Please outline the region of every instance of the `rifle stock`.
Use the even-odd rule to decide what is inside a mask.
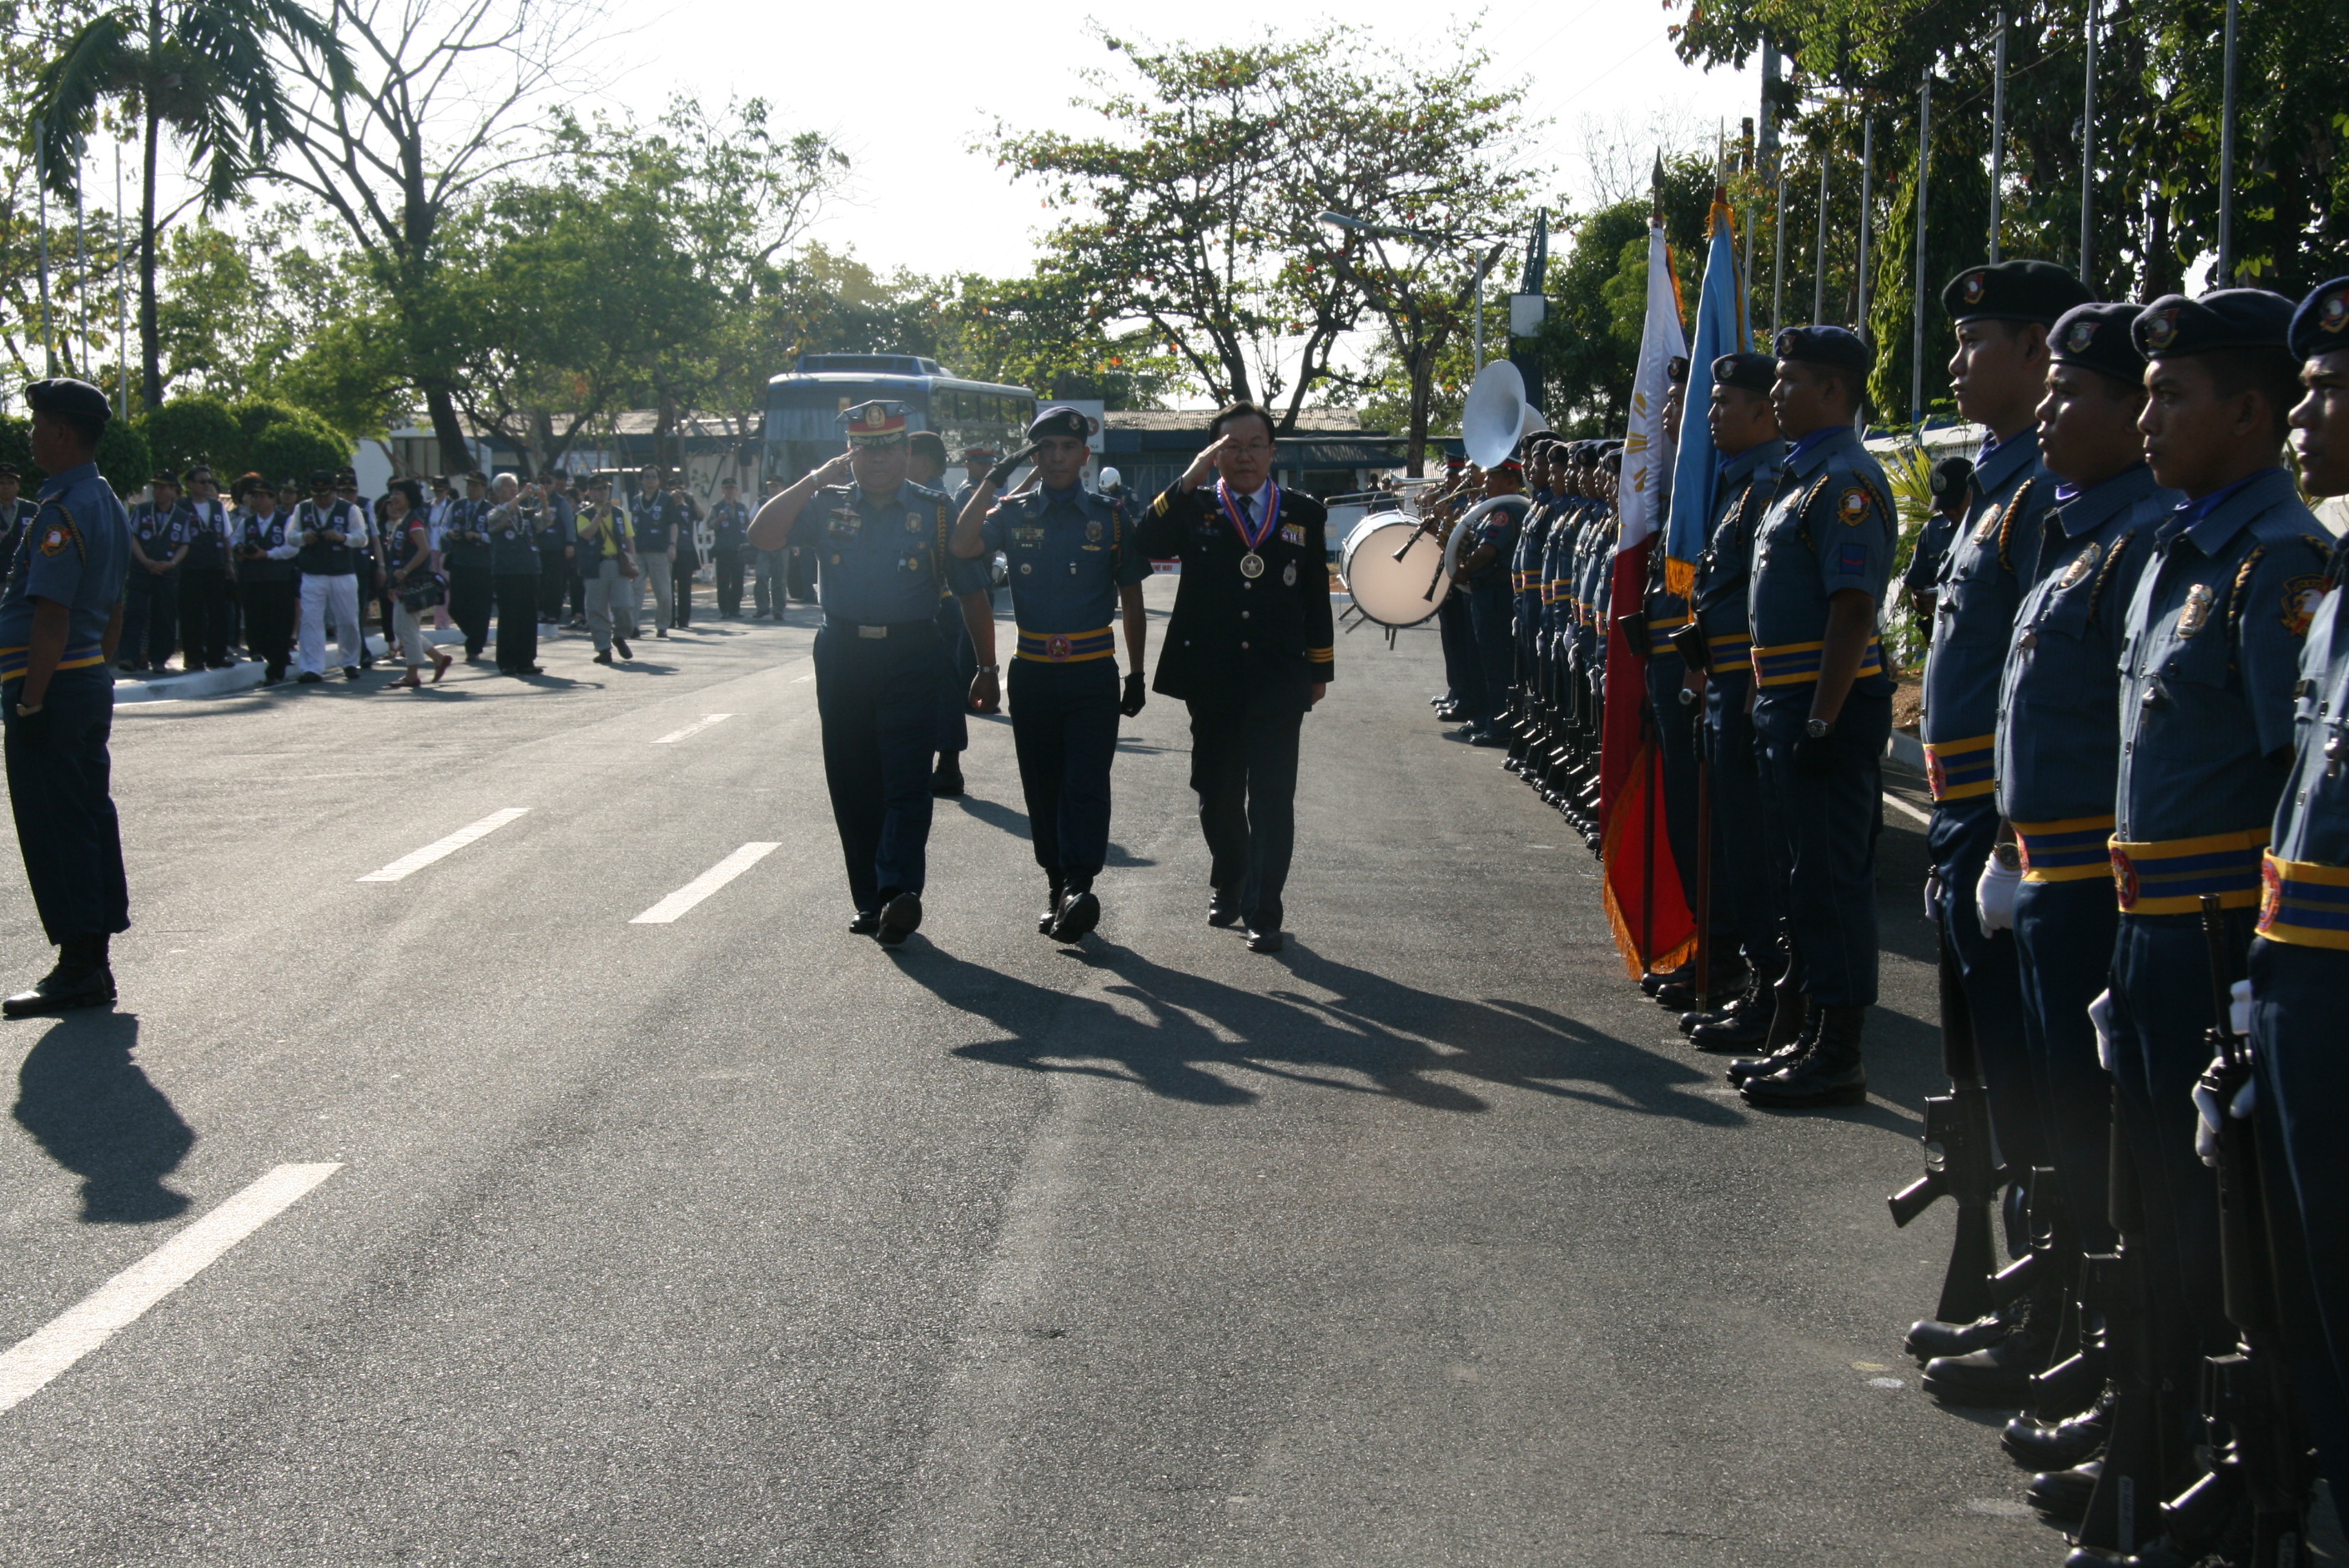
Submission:
[[[1955,1234],[1935,1316],[1944,1322],[1969,1322],[1989,1314],[1995,1305],[1991,1281],[1998,1267],[1993,1213],[2003,1172],[1994,1161],[1987,1090],[1982,1078],[1955,951],[1944,933],[1940,941],[1940,991],[1945,1068],[1951,1081],[1951,1093],[1926,1100],[1924,1139],[1926,1175],[1888,1200],[1896,1225],[1905,1226],[1943,1195],[1957,1205]]]

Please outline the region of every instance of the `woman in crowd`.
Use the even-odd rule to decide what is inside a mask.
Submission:
[[[432,572],[432,556],[421,488],[413,479],[395,481],[383,498],[380,531],[388,578],[388,596],[393,606],[394,633],[406,666],[405,676],[384,689],[420,689],[419,671],[428,660],[434,665],[433,683],[440,682],[452,660],[429,641],[422,617],[443,595],[442,586]]]

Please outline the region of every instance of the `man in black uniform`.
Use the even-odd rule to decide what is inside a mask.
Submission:
[[[749,512],[740,497],[739,481],[730,476],[721,481],[721,499],[710,508],[709,518],[713,532],[715,590],[721,618],[740,619],[749,518]]]
[[[26,528],[37,510],[34,502],[20,498],[22,475],[17,464],[0,461],[0,588],[4,586]]]
[[[189,552],[181,567],[180,628],[183,668],[189,671],[227,667],[233,661],[228,651],[231,613],[230,553],[233,527],[210,468],[201,464],[188,470],[190,527]]]
[[[1294,800],[1302,715],[1322,697],[1333,675],[1333,633],[1324,541],[1326,512],[1318,501],[1274,484],[1275,432],[1271,415],[1253,404],[1237,403],[1217,413],[1208,428],[1212,440],[1176,483],[1157,498],[1137,531],[1143,554],[1154,559],[1179,558],[1183,570],[1153,689],[1189,705],[1193,740],[1192,780],[1211,858],[1209,923],[1223,927],[1246,920],[1251,950],[1273,954],[1285,945],[1282,896],[1294,840]]]
[[[192,520],[181,500],[178,474],[163,469],[152,480],[152,499],[131,510],[132,552],[125,595],[125,615],[119,652],[123,671],[163,674],[177,637],[179,569],[188,553]]]
[[[478,470],[464,475],[467,498],[450,507],[444,521],[440,544],[449,581],[449,613],[464,634],[466,663],[477,664],[488,639],[494,597],[493,552],[486,521],[490,509],[487,475]]]
[[[946,655],[944,676],[940,686],[936,763],[930,782],[933,795],[945,799],[962,796],[966,783],[958,758],[969,747],[967,703],[978,662],[957,594],[943,591],[937,611],[938,629]],[[917,430],[908,440],[907,482],[944,493],[943,477],[947,467],[947,450],[942,438],[934,431]]]

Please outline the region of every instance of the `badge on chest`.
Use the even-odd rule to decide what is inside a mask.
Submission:
[[[2214,590],[2208,583],[2195,583],[2190,587],[2186,601],[2179,613],[2177,627],[2178,635],[2182,638],[2189,638],[2199,634],[2207,624],[2215,601]]]
[[[836,539],[854,539],[861,533],[864,521],[860,513],[853,507],[839,507],[832,510],[827,516],[826,524],[827,532]]]
[[[1012,528],[1009,531],[1011,542],[1014,548],[1025,551],[1031,551],[1040,548],[1045,539],[1045,530],[1040,525],[1024,525]]]

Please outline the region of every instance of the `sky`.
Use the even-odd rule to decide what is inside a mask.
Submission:
[[[992,159],[970,149],[1001,122],[1022,129],[1095,130],[1106,122],[1072,100],[1085,90],[1078,73],[1117,63],[1090,26],[1151,43],[1239,43],[1260,37],[1268,25],[1293,37],[1332,19],[1356,24],[1390,46],[1445,55],[1451,33],[1480,17],[1496,82],[1527,81],[1527,119],[1549,122],[1532,138],[1528,161],[1548,168],[1561,197],[1588,199],[1595,183],[1585,150],[1590,127],[1607,127],[1635,144],[1666,134],[1683,145],[1710,142],[1723,120],[1732,137],[1758,98],[1758,71],[1701,73],[1678,62],[1664,31],[1672,17],[1653,0],[1499,0],[1477,8],[1392,0],[1356,0],[1340,12],[1113,3],[1021,14],[919,2],[887,7],[774,4],[772,0],[694,0],[688,9],[655,0],[618,0],[618,69],[603,95],[648,120],[681,88],[719,103],[730,95],[767,97],[786,129],[827,131],[851,154],[857,189],[826,214],[809,237],[854,252],[875,269],[1018,274],[1028,271],[1049,218],[1032,184],[1017,191]]]

